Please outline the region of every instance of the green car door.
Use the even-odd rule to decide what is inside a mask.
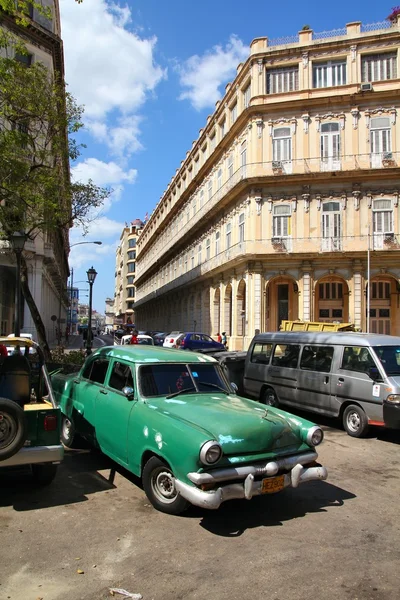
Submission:
[[[99,390],[96,398],[95,419],[96,438],[101,450],[106,454],[121,464],[128,466],[128,456],[127,447],[128,431],[131,413],[137,402],[137,396],[134,391],[135,390],[133,370],[130,364],[119,360],[114,360],[104,386]],[[127,388],[132,389],[132,394],[127,394]]]

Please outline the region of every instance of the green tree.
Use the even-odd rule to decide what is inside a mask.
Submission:
[[[69,93],[65,93],[64,82],[38,61],[28,68],[19,59],[2,56],[0,63],[0,236],[7,240],[14,231],[24,231],[30,240],[41,235],[53,240],[63,235],[73,223],[87,226],[94,208],[100,207],[111,191],[97,186],[91,181],[87,183],[71,182],[69,175],[69,163],[80,155],[80,147],[73,136],[81,129],[83,110]],[[48,358],[50,354],[43,322],[29,288],[26,260],[22,257],[21,274],[22,291],[37,329],[39,341]],[[0,8],[14,4],[13,0],[0,0]]]

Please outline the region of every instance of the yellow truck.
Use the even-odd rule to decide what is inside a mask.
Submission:
[[[281,331],[307,331],[344,332],[355,331],[355,326],[351,323],[340,323],[318,322],[314,322],[308,321],[304,322],[300,321],[289,321],[283,320],[280,327]]]

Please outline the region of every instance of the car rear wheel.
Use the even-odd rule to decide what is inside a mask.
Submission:
[[[58,464],[46,463],[48,464],[35,464],[31,465],[32,474],[35,484],[42,486],[50,484],[54,479],[56,475]]]
[[[153,507],[162,512],[174,515],[179,515],[187,508],[189,503],[176,491],[174,481],[174,476],[169,466],[157,457],[152,456],[146,464],[143,470],[142,479],[144,490]]]
[[[260,401],[263,404],[275,407],[279,407],[279,401],[277,396],[273,388],[269,387],[266,387],[261,394]]]
[[[343,424],[344,428],[348,434],[352,437],[358,438],[363,437],[367,434],[369,427],[368,423],[368,419],[363,409],[356,405],[350,405],[346,407],[343,413]]]
[[[0,461],[8,459],[19,451],[26,441],[28,430],[23,408],[16,403],[8,399],[0,398]]]
[[[78,439],[73,422],[68,419],[64,414],[62,417],[61,436],[61,440],[64,446],[68,448],[77,448]]]

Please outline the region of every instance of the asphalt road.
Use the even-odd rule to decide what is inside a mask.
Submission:
[[[109,335],[101,335],[99,336],[95,335],[93,339],[93,348],[97,348],[108,345],[114,345],[114,340],[113,336]],[[83,348],[85,343],[83,339],[82,335],[70,335],[68,342],[68,348],[71,350],[78,350]]]
[[[332,421],[324,421],[325,441],[320,448],[320,461],[330,469],[328,482],[314,482],[271,496],[227,503],[215,512],[192,508],[180,517],[171,517],[155,511],[148,502],[137,480],[99,453],[86,450],[68,451],[55,481],[46,489],[37,490],[19,473],[0,474],[0,598],[12,600],[99,600],[111,597],[109,589],[115,587],[142,594],[144,600],[242,600],[253,599],[284,600],[398,600],[400,584],[399,498],[400,486],[400,432],[374,432],[365,440],[355,440],[332,426]]]

